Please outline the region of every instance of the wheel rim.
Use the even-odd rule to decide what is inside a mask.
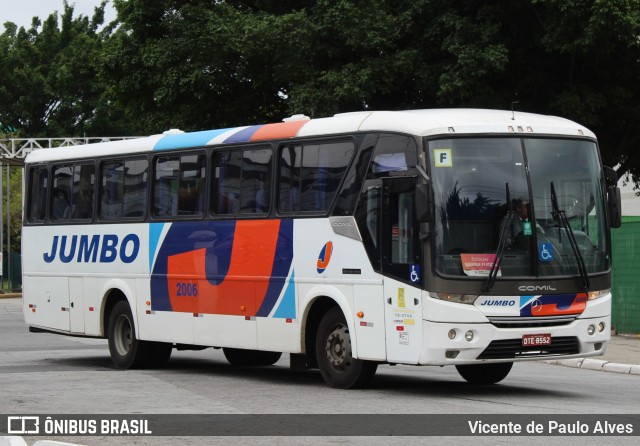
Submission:
[[[328,363],[334,370],[342,372],[346,370],[351,364],[352,359],[350,337],[347,327],[343,325],[337,325],[328,335],[325,347],[325,352]]]
[[[128,354],[131,349],[133,341],[133,332],[131,323],[128,317],[124,315],[120,315],[116,321],[114,329],[114,340],[116,349],[119,355],[124,356]]]

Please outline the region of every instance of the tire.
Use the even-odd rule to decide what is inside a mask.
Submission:
[[[323,378],[330,387],[344,389],[364,387],[369,383],[374,376],[377,369],[377,363],[353,358],[352,356],[351,341],[347,323],[341,310],[337,307],[333,307],[322,318],[319,325],[316,338],[316,359]]]
[[[127,301],[123,301],[117,302],[110,314],[108,324],[108,341],[110,353],[113,362],[116,367],[121,369],[159,367],[165,366],[172,352],[173,345],[169,343],[142,341],[137,339],[131,311]]]
[[[234,366],[269,366],[274,364],[281,358],[282,354],[281,352],[276,352],[230,348],[223,348],[223,352],[228,362]]]
[[[482,385],[489,385],[497,383],[506,378],[510,371],[513,365],[513,362],[508,362],[504,363],[477,364],[465,365],[456,365],[456,368],[461,377],[471,384]]]
[[[171,356],[173,349],[173,344],[169,343],[156,342],[144,341],[139,341],[150,345],[152,351],[149,359],[146,365],[147,368],[164,368],[167,364]]]

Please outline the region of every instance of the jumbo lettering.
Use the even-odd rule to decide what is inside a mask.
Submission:
[[[63,263],[70,263],[75,260],[78,263],[111,263],[115,261],[119,258],[123,263],[132,263],[137,257],[140,247],[140,242],[139,237],[135,234],[129,234],[123,237],[121,242],[116,234],[92,235],[74,235],[70,237],[66,235],[59,236],[57,235],[53,237],[51,248],[48,252],[43,253],[43,258],[46,263],[51,263],[58,259]]]
[[[515,306],[515,300],[487,300],[489,301],[485,301],[480,304],[482,306]]]

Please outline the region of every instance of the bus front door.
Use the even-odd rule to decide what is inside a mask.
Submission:
[[[385,314],[387,356],[388,362],[411,363],[418,363],[419,355],[422,348],[422,328],[421,287],[422,280],[419,244],[418,238],[419,230],[415,209],[415,176],[383,179],[382,209],[386,210],[381,217],[381,228],[382,269],[385,277],[384,282]]]

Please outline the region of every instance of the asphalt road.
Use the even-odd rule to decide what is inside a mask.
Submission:
[[[23,321],[20,299],[2,299],[0,306],[0,414],[270,414],[451,414],[513,414],[640,414],[640,376],[577,369],[536,362],[516,364],[510,375],[499,385],[484,387],[470,386],[461,379],[453,368],[397,366],[380,366],[370,389],[348,391],[331,389],[325,386],[318,371],[293,372],[288,366],[288,357],[284,356],[274,367],[232,368],[226,361],[221,351],[210,349],[198,352],[175,352],[167,369],[116,371],[110,360],[106,341],[53,335],[28,333]],[[325,444],[329,441],[339,444],[421,444],[433,442],[435,437],[335,437],[329,428],[325,437],[80,437],[59,437],[54,439],[87,445],[254,444]],[[521,437],[516,441],[527,444],[612,444],[614,437],[567,437]],[[445,437],[437,439],[437,444],[513,444],[516,438],[499,437]],[[615,437],[616,444],[637,444],[637,431],[634,437]],[[30,444],[43,437],[26,437]]]

